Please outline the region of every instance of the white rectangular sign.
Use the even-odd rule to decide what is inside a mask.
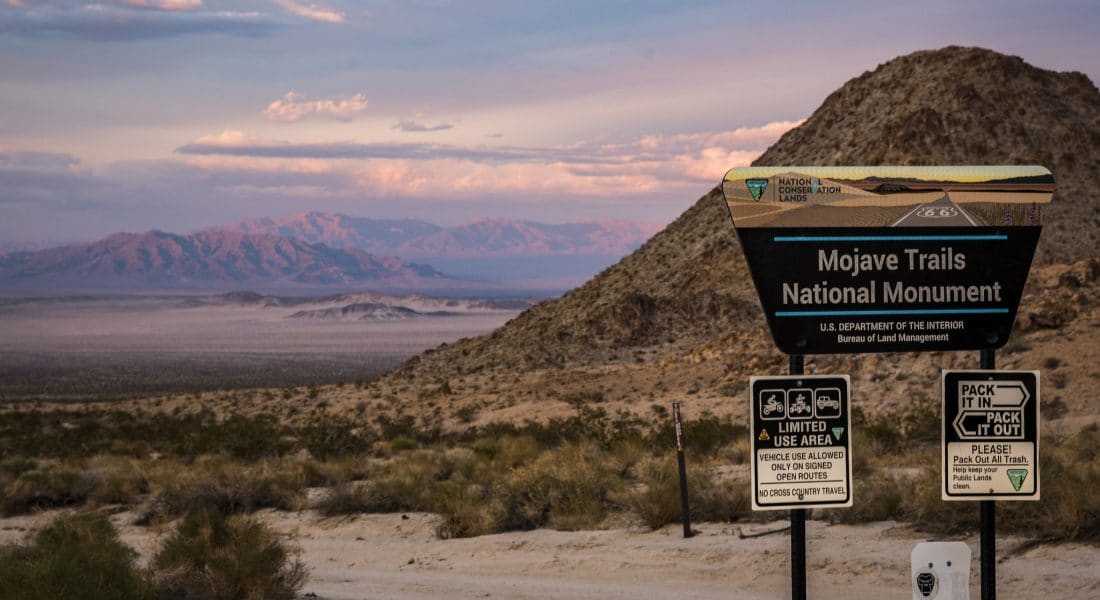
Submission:
[[[751,377],[749,386],[752,433],[752,504],[754,510],[784,510],[794,508],[850,507],[852,503],[851,478],[849,379],[847,375],[793,375],[778,377]]]

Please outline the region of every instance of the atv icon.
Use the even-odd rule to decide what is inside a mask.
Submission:
[[[791,418],[807,418],[812,416],[813,412],[812,408],[806,400],[810,397],[809,390],[791,390],[791,398],[788,410],[788,416]]]

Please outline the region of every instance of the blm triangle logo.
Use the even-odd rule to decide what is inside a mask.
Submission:
[[[1028,472],[1027,469],[1007,469],[1007,475],[1015,491],[1019,491],[1021,488]]]
[[[769,180],[765,178],[753,178],[745,180],[746,185],[752,196],[755,201],[759,201],[767,187],[769,182]]]

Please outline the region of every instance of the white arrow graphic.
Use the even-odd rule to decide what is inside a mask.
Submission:
[[[1023,407],[1030,397],[1024,383],[1019,381],[1005,382],[995,382],[976,380],[958,382],[959,411],[952,424],[955,431],[960,438],[967,439],[981,438],[1006,439],[1023,439]],[[1009,429],[1005,429],[1005,433],[989,435],[988,427],[985,432],[980,432],[978,427],[992,421],[1008,422],[1018,424],[1008,433]]]

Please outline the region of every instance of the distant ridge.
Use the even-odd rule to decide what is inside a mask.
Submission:
[[[0,258],[0,288],[131,289],[151,288],[212,289],[238,288],[246,284],[276,288],[301,286],[345,288],[373,284],[394,287],[423,286],[425,282],[442,283],[446,281],[443,275],[430,267],[407,262],[394,257],[379,257],[355,248],[337,249],[274,235],[261,235],[222,231],[209,231],[186,235],[151,231],[140,234],[118,233],[94,242],[70,245],[27,253],[13,253]]]
[[[323,243],[334,248],[356,247],[371,253],[421,259],[438,257],[467,258],[534,256],[605,255],[622,256],[634,250],[658,230],[655,225],[620,221],[601,221],[549,224],[516,219],[484,218],[451,227],[442,227],[425,221],[409,219],[399,220],[354,217],[338,213],[326,213],[313,211],[275,219],[269,218],[240,221],[213,228],[219,230],[289,237],[312,243]]]

